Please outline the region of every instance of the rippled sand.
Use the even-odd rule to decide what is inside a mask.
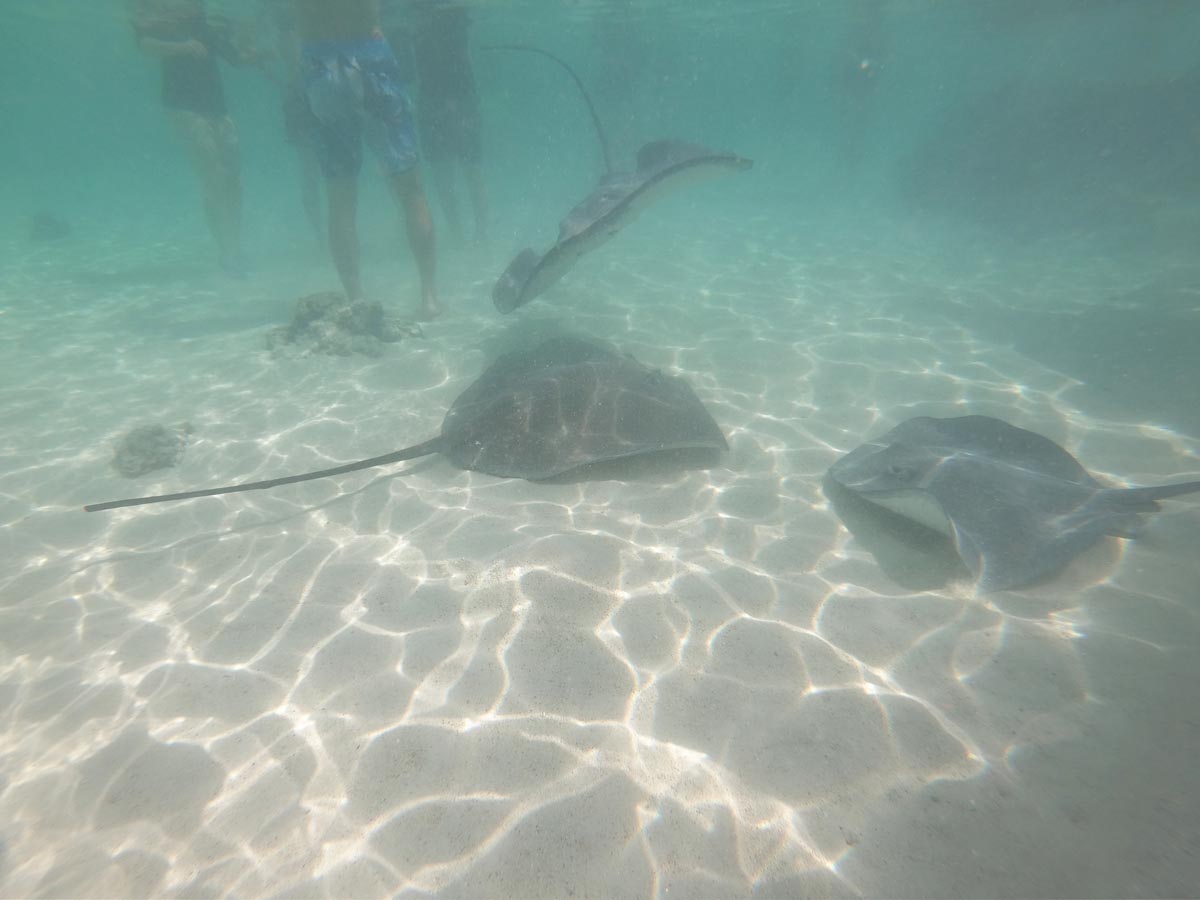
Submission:
[[[449,256],[444,266],[447,315],[382,358],[274,360],[262,349],[263,332],[303,292],[332,286],[321,261],[269,262],[245,285],[211,278],[182,251],[157,247],[153,263],[97,246],[69,269],[54,255],[26,259],[0,299],[5,376],[0,403],[0,891],[6,895],[701,896],[1190,894],[1198,881],[1194,687],[1200,674],[1196,498],[1173,500],[1138,542],[1107,541],[1037,589],[977,596],[944,547],[845,527],[822,492],[822,476],[837,456],[912,415],[991,414],[1059,441],[1099,475],[1141,484],[1200,477],[1200,441],[1147,407],[1101,414],[1087,385],[971,328],[971,308],[986,303],[1019,323],[1023,308],[1085,310],[1113,274],[1085,257],[1012,260],[920,252],[923,236],[898,233],[894,246],[844,234],[819,241],[753,220],[695,223],[681,240],[666,218],[590,259],[546,299],[504,319],[493,313],[487,291],[508,250]],[[446,408],[495,354],[523,335],[564,329],[602,339],[692,382],[732,445],[719,468],[548,486],[457,471],[441,458],[257,493],[86,516],[82,503],[295,473],[385,452],[434,435]],[[109,468],[113,441],[133,425],[190,421],[194,439],[178,468],[130,483]],[[400,311],[414,291],[408,269],[376,262],[372,274]]]

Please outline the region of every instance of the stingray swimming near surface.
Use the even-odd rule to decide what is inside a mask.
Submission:
[[[941,419],[922,416],[910,419],[838,460],[828,472],[832,481],[862,498],[951,537],[957,552],[984,592],[1023,587],[1059,572],[1074,557],[1106,536],[1134,537],[1142,524],[1142,514],[1160,510],[1157,500],[1200,491],[1200,480],[1156,487],[1108,488],[1092,477],[1066,450],[1045,437],[984,415]]]
[[[571,211],[561,224],[557,242],[542,255],[528,247],[515,257],[493,288],[493,301],[499,312],[508,313],[538,296],[562,278],[582,256],[607,242],[637,217],[640,212],[670,190],[687,183],[749,168],[752,162],[729,152],[711,150],[700,145],[670,139],[645,144],[639,151],[636,171],[607,174],[595,190]]]
[[[687,382],[592,343],[571,337],[550,338],[531,350],[503,355],[457,398],[444,419],[440,435],[404,449],[331,468],[263,481],[150,497],[112,501],[84,506],[88,512],[262,489],[341,474],[438,453],[459,468],[534,481],[558,479],[615,461],[676,451],[706,451],[713,454],[729,448],[720,429]]]
[[[609,143],[594,106],[580,78],[564,60],[538,48],[514,45],[484,47],[490,50],[513,50],[535,53],[553,60],[571,76],[587,105],[604,159],[605,173],[596,188],[569,212],[561,223],[558,238],[550,249],[540,254],[531,248],[524,249],[510,263],[493,288],[493,301],[500,313],[508,313],[532,300],[559,281],[581,257],[607,242],[636,218],[643,210],[669,192],[687,184],[751,168],[752,161],[734,154],[679,140],[658,140],[646,144],[638,151],[635,170],[626,172],[614,170]]]

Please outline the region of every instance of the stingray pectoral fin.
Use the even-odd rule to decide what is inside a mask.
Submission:
[[[1068,532],[1057,538],[1047,538],[1022,546],[999,547],[983,557],[977,583],[978,590],[983,593],[1022,589],[1055,576],[1075,558],[1104,537],[1103,529],[1094,526]]]
[[[1040,532],[1035,521],[1021,509],[1004,509],[974,503],[955,510],[949,517],[952,523],[954,543],[960,557],[976,579],[977,589],[982,593],[1019,588],[1048,575],[1063,565],[1069,556],[1058,551],[1066,551],[1066,544],[1057,544]]]
[[[533,297],[526,295],[526,289],[542,258],[537,252],[530,248],[526,248],[512,260],[493,288],[492,295],[494,304],[498,311],[505,314],[512,311]]]
[[[974,577],[982,582],[989,580],[995,573],[989,571],[989,566],[983,547],[975,534],[971,531],[952,523],[951,528],[951,536],[956,550],[960,558]]]
[[[264,489],[348,473],[391,463],[412,459],[438,452],[443,440],[439,437],[422,443],[386,454],[326,469],[250,483],[155,496],[111,501],[84,506],[85,512],[95,512],[120,508]]]
[[[1109,517],[1105,522],[1104,529],[1104,534],[1108,536],[1127,539],[1138,539],[1145,534],[1147,525],[1144,517],[1136,513],[1130,513],[1126,515]]]

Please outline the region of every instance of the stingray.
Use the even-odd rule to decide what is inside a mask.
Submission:
[[[645,144],[638,153],[636,170],[632,172],[611,172],[604,177],[596,189],[574,208],[562,222],[556,243],[543,254],[528,247],[515,257],[494,286],[492,295],[495,306],[502,313],[510,312],[540,295],[563,277],[581,257],[607,242],[636,218],[639,213],[666,193],[685,184],[751,168],[752,162],[735,154],[675,140],[663,140]]]
[[[833,481],[863,498],[948,536],[983,592],[1023,587],[1056,574],[1076,556],[1106,536],[1133,537],[1139,533],[1144,514],[1161,510],[1156,501],[1200,490],[1200,480],[1156,487],[1110,488],[1095,480],[1069,452],[1045,437],[984,415],[950,418],[913,417],[839,459],[828,472]]]
[[[666,374],[590,342],[565,336],[545,341],[531,350],[502,355],[456,399],[444,419],[438,437],[386,454],[322,470],[256,482],[157,496],[105,502],[83,507],[90,512],[123,507],[256,490],[347,473],[439,453],[460,469],[536,481],[559,479],[616,461],[678,451],[707,451],[714,454],[729,448],[720,428],[684,379]]]
[[[645,144],[638,152],[634,171],[624,173],[613,168],[611,148],[597,111],[581,79],[568,63],[543,49],[523,45],[489,45],[483,49],[533,53],[552,60],[571,76],[588,110],[604,161],[605,173],[596,188],[562,220],[556,243],[543,254],[527,247],[514,258],[493,287],[493,301],[500,313],[509,313],[540,295],[562,278],[583,255],[603,245],[635,219],[640,212],[667,193],[686,184],[752,168],[752,161],[737,155],[678,140],[660,140]]]

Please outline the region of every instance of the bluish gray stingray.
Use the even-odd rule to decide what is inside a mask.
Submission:
[[[662,140],[646,144],[639,150],[635,172],[609,172],[593,192],[574,208],[562,222],[556,243],[542,255],[528,247],[514,258],[493,288],[493,301],[499,312],[508,313],[535,298],[557,282],[585,254],[607,242],[637,217],[640,212],[672,189],[688,183],[750,168],[753,162],[734,154],[676,140]]]
[[[951,537],[960,557],[977,579],[981,591],[1019,588],[1057,573],[1074,557],[1105,536],[1133,537],[1140,528],[1141,514],[1160,510],[1157,500],[1200,491],[1200,480],[1158,487],[1107,488],[1091,476],[1067,451],[1045,437],[984,415],[941,419],[921,416],[905,421],[882,436],[853,450],[834,464],[828,474],[836,482],[865,499]]]
[[[724,435],[687,382],[589,342],[560,336],[546,341],[530,351],[509,353],[499,358],[457,398],[444,419],[440,435],[422,443],[379,456],[323,470],[257,482],[158,496],[106,502],[83,507],[88,512],[131,506],[263,489],[340,474],[439,453],[459,468],[536,481],[560,478],[614,461],[673,451],[719,451],[728,449]]]
[[[562,223],[556,243],[542,255],[528,247],[514,258],[493,288],[493,301],[500,313],[508,313],[538,296],[558,281],[585,254],[607,242],[628,224],[646,207],[671,189],[693,181],[750,168],[753,162],[733,154],[675,140],[664,140],[648,143],[639,150],[635,172],[618,172],[614,170],[609,142],[598,114],[582,80],[568,63],[553,54],[539,48],[525,45],[489,45],[483,49],[531,53],[550,59],[569,74],[588,109],[602,154],[606,173],[595,190],[573,209]]]

